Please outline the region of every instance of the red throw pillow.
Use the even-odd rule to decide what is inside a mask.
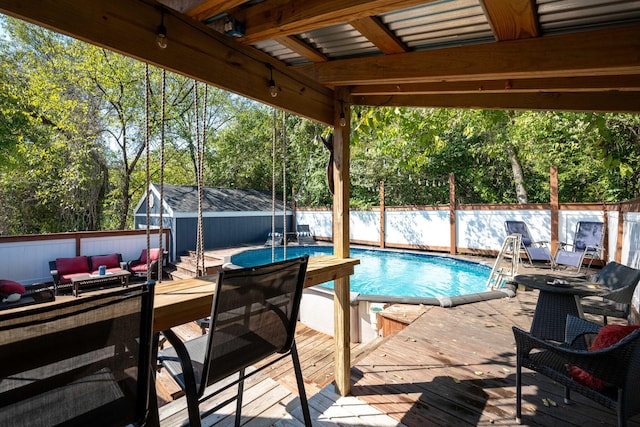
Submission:
[[[640,327],[640,325],[619,325],[614,324],[604,326],[600,329],[592,344],[589,346],[589,350],[600,350],[614,345]],[[601,390],[607,386],[607,383],[576,366],[569,367],[569,373],[572,378],[579,383],[596,390]]]
[[[91,263],[94,270],[97,270],[99,266],[104,265],[108,268],[116,268],[120,267],[118,253],[113,254],[96,256],[91,256]]]
[[[79,273],[89,273],[88,256],[77,256],[77,257],[65,258],[56,258],[56,268],[60,276],[68,274]]]
[[[0,279],[0,294],[5,295],[9,295],[17,293],[23,295],[26,291],[25,287],[21,284],[17,282],[9,280],[4,279]]]

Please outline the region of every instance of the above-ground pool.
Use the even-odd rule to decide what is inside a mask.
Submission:
[[[359,299],[374,301],[419,303],[443,305],[454,305],[456,297],[467,298],[471,295],[483,295],[485,300],[493,292],[488,292],[487,283],[491,270],[488,266],[451,257],[380,250],[371,250],[351,248],[351,256],[360,260],[351,279],[351,291],[359,294]],[[233,256],[230,261],[238,266],[248,267],[272,262],[272,247],[246,251]],[[307,254],[311,256],[330,255],[334,252],[331,246],[292,246],[286,248],[288,259]],[[275,252],[275,261],[283,260],[284,247],[276,247]],[[494,297],[506,296],[501,290]],[[332,288],[333,282],[320,285]]]

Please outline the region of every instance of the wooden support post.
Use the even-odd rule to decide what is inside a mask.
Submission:
[[[457,254],[457,246],[456,213],[455,183],[455,176],[452,172],[449,175],[449,181],[450,203],[449,201],[450,209],[450,254],[453,255]]]
[[[607,205],[603,203],[603,233],[604,233],[602,245],[602,260],[604,264],[608,263],[608,246],[609,234],[608,230],[609,230],[608,224],[609,220],[609,214],[607,209]]]
[[[380,240],[380,248],[385,248],[385,223],[386,219],[385,204],[385,198],[384,181],[380,181]]]
[[[334,184],[333,207],[333,232],[334,256],[345,258],[350,256],[349,204],[350,192],[350,150],[349,146],[350,132],[350,95],[348,89],[340,87],[336,91],[336,98],[334,102],[334,136],[333,140],[334,160],[333,170]],[[343,396],[350,394],[350,370],[351,366],[350,353],[350,280],[348,276],[334,280],[334,327],[335,349],[335,374],[336,392]],[[343,127],[341,121],[346,122]]]
[[[622,208],[622,203],[617,203],[618,221],[617,234],[616,247],[616,251],[614,256],[614,260],[619,263],[623,262],[622,261],[622,255],[624,232],[624,212],[625,212]]]
[[[559,238],[559,206],[558,183],[558,171],[557,166],[550,166],[550,194],[551,216],[551,253],[555,254],[557,249]]]

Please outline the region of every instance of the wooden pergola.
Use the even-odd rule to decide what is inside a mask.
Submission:
[[[636,1],[604,0],[579,1],[557,0],[227,0],[0,0],[1,12],[196,79],[206,83],[334,127],[334,176],[333,223],[334,255],[345,258],[349,256],[349,126],[351,105],[628,112],[640,112],[640,3]],[[336,329],[336,385],[341,395],[349,394],[349,277],[335,280]],[[166,36],[166,48],[156,44],[159,33]]]

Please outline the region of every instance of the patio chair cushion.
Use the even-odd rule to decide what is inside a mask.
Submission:
[[[600,350],[612,346],[620,341],[635,330],[640,328],[640,325],[621,325],[614,324],[603,326],[600,330],[592,343],[589,347],[589,351]],[[601,390],[609,385],[600,379],[592,375],[588,372],[576,366],[569,367],[569,373],[574,380],[582,384],[595,390]]]
[[[26,288],[21,284],[17,282],[9,280],[4,279],[0,279],[0,294],[5,295],[9,295],[17,293],[22,295],[26,292]]]
[[[155,248],[150,250],[150,260],[153,261],[158,260],[160,251],[159,248]],[[142,264],[146,264],[147,260],[147,251],[148,250],[144,249],[143,250],[140,257],[140,263]]]
[[[97,270],[100,265],[105,265],[107,269],[112,268],[120,268],[120,263],[119,258],[117,253],[106,255],[91,256],[92,269]]]
[[[68,275],[76,273],[87,273],[90,271],[89,267],[88,256],[76,256],[78,257],[64,258],[56,258],[55,264],[59,275],[62,276]]]

